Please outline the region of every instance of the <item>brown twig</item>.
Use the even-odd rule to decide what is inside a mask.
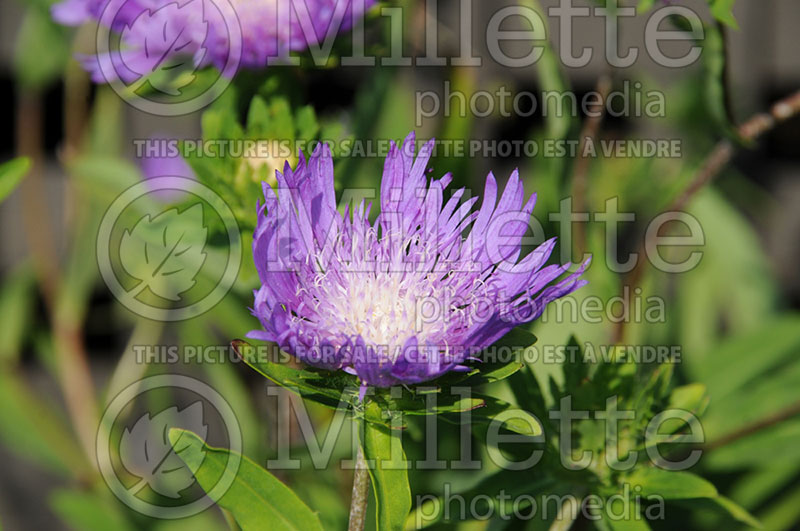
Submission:
[[[32,169],[22,188],[24,225],[29,251],[32,257],[37,278],[52,324],[59,381],[65,400],[66,408],[77,436],[89,462],[94,462],[94,437],[98,424],[98,417],[92,380],[81,331],[81,323],[75,316],[59,309],[59,299],[62,287],[62,277],[57,249],[57,239],[53,233],[54,224],[46,203],[48,195],[42,172],[44,158],[43,145],[43,118],[40,95],[35,91],[21,89],[17,117],[18,152],[31,158]]]
[[[69,319],[57,318],[54,326],[55,348],[57,355],[60,382],[68,413],[79,441],[90,462],[95,462],[95,436],[99,423],[99,416],[97,410],[96,396],[83,340],[81,327],[79,322]]]
[[[696,193],[712,181],[731,160],[735,152],[735,147],[731,140],[725,139],[720,141],[702,163],[698,171],[687,187],[668,207],[665,211],[680,211],[685,208]],[[768,112],[755,115],[738,127],[738,132],[741,138],[747,141],[755,141],[765,133],[771,130],[777,125],[795,116],[800,114],[800,90],[774,104]],[[639,250],[639,259],[628,275],[624,285],[634,287],[640,284],[645,267],[646,261],[644,257],[649,244],[653,242],[649,240],[643,240]],[[621,320],[615,328],[613,338],[614,343],[620,343],[624,338],[624,320]]]
[[[65,167],[69,167],[70,163],[80,154],[83,142],[88,112],[88,96],[90,91],[89,78],[87,74],[77,62],[69,61],[64,74],[64,95],[63,99],[64,109],[63,122],[64,139],[61,150],[60,157]],[[72,181],[68,179],[64,195],[64,225],[70,226],[79,203],[76,199],[76,193]]]
[[[723,436],[703,446],[705,451],[711,451],[722,447],[760,431],[800,415],[800,402],[795,404],[768,417]]]
[[[590,163],[590,158],[584,155],[588,142],[595,142],[605,114],[605,103],[612,86],[611,79],[608,75],[604,75],[599,78],[595,89],[600,98],[598,103],[600,111],[587,117],[580,133],[580,139],[578,157],[575,163],[572,182],[572,195],[574,203],[574,211],[578,213],[585,212],[587,207],[586,195],[588,186],[588,174]],[[586,249],[586,232],[583,224],[578,223],[575,229],[575,246],[578,256],[582,256]]]
[[[31,169],[20,190],[22,203],[24,231],[44,301],[48,308],[53,309],[59,275],[56,241],[50,230],[52,226],[43,176],[43,133],[42,129],[43,119],[41,96],[34,90],[20,90],[20,99],[16,114],[17,151],[19,155],[28,157],[31,161]]]

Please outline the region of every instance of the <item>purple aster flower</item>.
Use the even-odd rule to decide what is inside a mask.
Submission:
[[[276,171],[277,191],[264,183],[265,204],[259,206],[253,246],[254,259],[262,285],[255,293],[254,312],[264,329],[251,332],[248,337],[274,342],[308,365],[355,374],[366,385],[385,387],[396,384],[425,382],[452,370],[465,370],[464,363],[517,326],[540,317],[546,304],[586,284],[580,277],[588,261],[577,272],[558,281],[571,265],[545,265],[556,242],[552,238],[522,258],[521,244],[535,204],[535,194],[526,200],[517,170],[512,174],[498,202],[497,180],[489,173],[480,209],[472,209],[478,198],[462,200],[465,189],[457,190],[445,203],[444,192],[452,177],[430,180],[425,176],[434,141],[427,142],[415,159],[413,132],[401,148],[393,144],[385,162],[380,199],[381,212],[373,223],[368,220],[370,205],[337,212],[332,157],[327,147],[318,147],[307,161],[302,155],[294,171],[287,163],[282,174]]]
[[[301,51],[324,42],[338,32],[346,30],[374,4],[376,0],[235,0],[218,2],[214,0],[63,0],[52,7],[52,16],[58,23],[74,26],[93,21],[120,34],[121,45],[119,50],[100,53],[96,56],[81,56],[81,61],[95,82],[120,80],[130,83],[159,69],[169,69],[185,63],[197,68],[213,65],[230,77],[239,67],[258,68],[266,66],[268,58],[280,58],[292,51]]]

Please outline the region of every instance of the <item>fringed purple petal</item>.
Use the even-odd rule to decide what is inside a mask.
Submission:
[[[458,190],[445,201],[445,191],[451,177],[430,181],[426,172],[433,145],[428,141],[415,156],[413,133],[402,146],[393,145],[385,161],[380,200],[381,212],[371,224],[367,203],[346,207],[343,215],[336,210],[332,157],[326,148],[317,149],[308,160],[301,156],[297,167],[277,174],[277,188],[264,187],[265,204],[257,209],[259,218],[254,235],[254,258],[262,284],[256,295],[253,313],[260,318],[266,337],[305,362],[318,367],[343,370],[358,376],[363,385],[385,386],[426,382],[450,371],[466,370],[466,363],[515,327],[538,318],[548,303],[584,285],[581,275],[589,263],[559,281],[570,265],[546,265],[556,243],[550,239],[522,257],[522,244],[537,196],[526,197],[517,171],[513,172],[501,195],[493,175],[488,176],[480,209],[473,210],[478,198],[463,199],[464,190]]]

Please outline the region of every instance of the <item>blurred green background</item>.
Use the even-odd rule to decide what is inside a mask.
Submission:
[[[190,160],[194,173],[227,201],[238,219],[245,243],[240,277],[231,292],[208,313],[181,323],[161,323],[138,317],[117,303],[98,274],[95,252],[98,222],[115,196],[142,177],[132,141],[159,135],[174,139],[244,138],[401,139],[414,128],[420,138],[521,140],[580,137],[585,117],[520,117],[434,116],[415,128],[415,91],[442,91],[444,80],[467,94],[504,86],[514,91],[571,90],[580,96],[595,89],[602,78],[619,90],[628,82],[665,94],[666,117],[606,116],[596,133],[599,139],[666,138],[682,140],[680,158],[593,158],[586,164],[574,157],[435,157],[431,165],[436,176],[452,170],[456,183],[479,193],[490,169],[502,181],[518,166],[528,191],[540,194],[535,215],[550,236],[559,229],[547,216],[568,196],[590,213],[603,212],[608,199],[618,198],[620,211],[636,213],[637,222],[621,225],[619,257],[641,248],[647,223],[680,197],[718,141],[739,142],[731,132],[740,123],[800,87],[799,4],[793,0],[739,0],[733,10],[737,27],[713,19],[706,1],[684,2],[703,14],[708,34],[700,62],[684,70],[667,70],[643,59],[630,68],[613,70],[603,63],[603,20],[582,20],[575,44],[595,48],[595,60],[581,69],[562,68],[552,56],[527,69],[507,69],[488,61],[482,67],[372,68],[278,68],[241,73],[223,96],[203,112],[170,118],[149,115],[131,108],[106,86],[94,86],[70,55],[91,48],[94,29],[67,30],[50,21],[48,0],[4,0],[0,5],[0,100],[6,111],[0,129],[0,152],[3,162],[22,155],[30,160],[3,168],[0,243],[0,524],[6,529],[225,529],[225,517],[215,508],[183,521],[158,521],[133,513],[113,497],[94,469],[93,446],[100,412],[120,388],[148,374],[177,370],[210,383],[233,406],[244,434],[244,453],[261,464],[275,452],[274,426],[281,414],[256,374],[235,363],[164,366],[136,364],[132,345],[222,345],[259,326],[249,313],[255,279],[248,247],[262,178],[276,165],[230,159]],[[596,324],[550,317],[532,327],[541,347],[566,344],[572,336],[596,344],[679,345],[683,356],[674,369],[677,384],[704,384],[709,402],[702,420],[707,442],[700,463],[693,469],[773,530],[800,528],[800,209],[800,119],[794,118],[772,129],[756,142],[737,146],[734,160],[682,207],[699,220],[705,235],[701,265],[688,273],[669,275],[645,266],[634,279],[605,268],[603,224],[591,221],[577,231],[572,251],[592,252],[595,260],[577,300],[594,295],[604,301],[640,287],[639,298],[660,297],[666,306],[664,322],[619,325],[608,319]],[[278,476],[320,513],[326,527],[341,529],[346,525],[351,475],[335,468],[321,473],[307,467]],[[740,525],[700,504],[670,504],[662,528],[717,529]],[[375,187],[383,159],[336,157],[337,188]],[[441,494],[444,481],[470,488],[491,471],[410,472],[413,494]],[[442,54],[458,54],[458,1],[441,1],[439,12]],[[425,47],[421,2],[406,1],[406,52],[421,56]],[[389,24],[374,13],[367,20],[369,50],[386,55]],[[641,45],[645,17],[625,21],[621,43]],[[494,8],[514,2],[474,2],[474,26],[483,29]],[[443,455],[457,451],[458,428],[442,423],[440,447]],[[501,529],[501,521],[438,524],[467,529]],[[425,440],[419,435],[406,440],[408,455],[422,454]],[[551,367],[532,367],[540,383],[561,373]],[[312,406],[313,421],[325,427],[332,413]],[[485,390],[507,399],[512,393],[502,384]],[[474,53],[486,56],[481,31],[477,31]],[[297,432],[292,433],[298,457],[305,451]],[[342,439],[335,454],[345,459],[349,446]],[[345,54],[349,39],[340,36],[335,49]],[[558,26],[550,20],[551,40],[557,42]],[[14,191],[10,183],[25,174]],[[574,528],[592,528],[585,520]]]

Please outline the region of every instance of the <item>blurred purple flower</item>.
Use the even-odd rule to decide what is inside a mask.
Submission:
[[[266,66],[268,58],[284,57],[290,51],[301,51],[325,41],[327,37],[349,29],[377,0],[230,0],[172,0],[63,0],[52,7],[52,16],[58,23],[74,26],[94,20],[120,34],[121,44],[119,51],[102,52],[97,56],[81,56],[81,61],[96,83],[119,79],[128,84],[160,69],[170,69],[184,63],[191,63],[193,69],[213,65],[230,77],[240,68],[260,68]]]
[[[251,332],[249,337],[273,342],[305,363],[325,369],[341,369],[359,377],[363,387],[425,382],[449,371],[466,369],[463,364],[520,324],[538,319],[547,304],[587,283],[580,278],[589,261],[576,272],[559,281],[570,265],[545,265],[554,247],[555,237],[520,259],[522,239],[529,225],[536,195],[526,200],[517,170],[513,172],[498,202],[498,186],[492,173],[487,178],[481,209],[472,211],[478,197],[461,202],[465,189],[458,190],[445,202],[443,196],[451,175],[429,181],[426,172],[434,141],[428,142],[415,158],[413,132],[401,148],[393,144],[385,162],[380,195],[381,211],[373,225],[368,220],[370,205],[337,212],[332,157],[327,147],[317,148],[307,162],[302,155],[295,171],[286,163],[283,174],[277,172],[277,192],[264,182],[265,205],[260,205],[252,250],[262,286],[255,293],[254,312],[264,329]]]
[[[187,187],[191,184],[187,179],[196,180],[196,176],[186,160],[178,153],[171,153],[164,149],[157,149],[152,153],[144,152],[140,162],[140,166],[145,183],[156,178],[167,177],[172,178],[161,180],[158,188],[151,188],[153,195],[161,201],[169,202],[182,195],[180,191],[188,191]],[[159,141],[168,139],[164,136],[156,135],[150,138],[149,146],[163,147],[168,144]]]

